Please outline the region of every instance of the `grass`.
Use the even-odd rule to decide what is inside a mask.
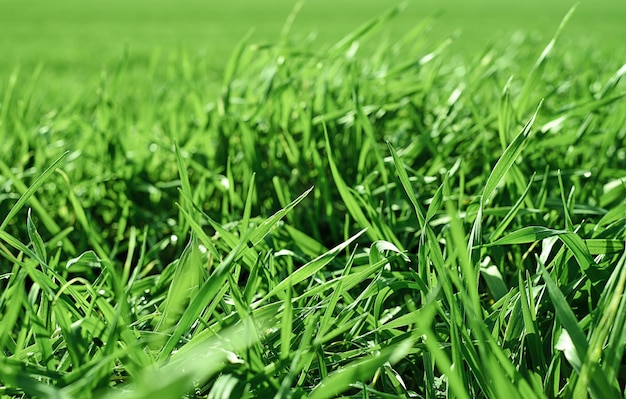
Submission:
[[[34,95],[36,100],[48,103],[47,108],[66,103],[86,92],[96,90],[102,74],[110,74],[121,57],[126,65],[124,75],[139,87],[151,86],[153,81],[173,80],[166,66],[185,58],[194,65],[194,82],[212,95],[218,92],[226,61],[237,42],[249,32],[253,33],[252,41],[256,43],[274,43],[279,40],[282,28],[296,2],[289,0],[240,0],[229,2],[209,2],[197,0],[181,0],[174,2],[166,0],[124,2],[120,0],[96,1],[80,4],[70,0],[45,1],[41,0],[5,0],[0,3],[0,23],[3,39],[0,43],[0,91],[17,68],[20,80],[36,79],[42,81]],[[555,25],[573,4],[571,0],[553,0],[549,2],[534,0],[512,3],[503,3],[491,0],[479,0],[469,3],[459,0],[422,0],[408,2],[408,7],[385,27],[385,35],[394,40],[418,25],[433,20],[422,39],[439,42],[451,37],[450,62],[454,62],[453,56],[476,57],[487,45],[505,45],[512,34],[525,34],[535,39],[551,37]],[[292,26],[290,38],[293,42],[312,41],[311,48],[319,48],[347,34],[375,15],[379,15],[391,6],[387,2],[346,0],[340,3],[330,0],[310,0],[304,2]],[[572,42],[596,47],[598,51],[606,51],[605,57],[616,57],[625,50],[622,41],[626,6],[620,0],[596,0],[582,2],[566,28],[566,34]]]
[[[286,33],[274,44],[257,44],[251,36],[241,40],[224,66],[219,94],[212,100],[197,82],[209,64],[191,60],[184,52],[144,72],[150,85],[135,81],[127,57],[101,75],[96,92],[88,91],[62,105],[36,99],[40,83],[19,76],[4,87],[0,112],[0,137],[5,147],[0,163],[0,395],[4,397],[80,398],[221,397],[489,398],[624,397],[623,359],[626,336],[626,285],[625,120],[624,62],[611,47],[573,46],[566,33],[568,14],[561,26],[555,21],[553,39],[527,39],[486,48],[463,64],[452,63],[449,42],[426,40],[427,24],[419,25],[391,43],[374,35],[396,14],[394,9],[329,46],[310,46]]]

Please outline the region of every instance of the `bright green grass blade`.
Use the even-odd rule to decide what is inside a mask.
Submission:
[[[531,283],[528,277],[524,280],[521,270],[518,274],[518,283],[524,326],[524,337],[526,341],[526,347],[532,361],[532,369],[541,372],[545,371],[547,367],[543,353],[542,343],[540,337],[540,332],[536,317],[536,311]]]
[[[558,319],[570,338],[574,349],[578,359],[585,359],[589,346],[589,344],[567,300],[546,269],[541,263],[538,263],[544,280]]]
[[[488,246],[505,245],[510,245],[530,243],[563,234],[567,234],[567,231],[563,230],[556,230],[540,226],[528,226],[515,231],[495,241],[484,245]]]
[[[591,256],[584,242],[580,236],[574,233],[568,233],[562,234],[559,235],[559,239],[564,243],[573,254],[581,268],[583,272],[587,272],[592,265],[595,265],[594,259]]]
[[[0,323],[0,352],[4,351],[7,342],[13,335],[12,333],[19,316],[22,312],[25,289],[25,279],[26,275],[22,270],[10,278],[6,287],[0,299],[0,315],[2,315],[2,323]]]
[[[528,75],[524,80],[524,84],[521,92],[518,98],[517,108],[520,115],[525,112],[531,100],[533,91],[536,90],[536,87],[539,83],[544,70],[549,56],[553,49],[560,34],[575,11],[578,5],[579,4],[574,4],[569,10],[560,23],[555,33],[534,64]]]
[[[461,300],[468,301],[466,304],[466,310],[470,312],[470,318],[475,319],[480,313],[480,302],[478,288],[478,281],[479,269],[472,259],[471,248],[466,240],[466,235],[463,226],[463,222],[459,216],[454,201],[449,200],[445,203],[450,220],[449,225],[450,241],[455,249],[451,257],[454,269],[459,268],[464,287],[464,295],[461,296]],[[450,275],[456,278],[456,272]]]
[[[129,387],[131,389],[111,389],[104,398],[139,399],[150,399],[156,396],[176,398],[182,397],[194,386],[194,382],[203,381],[221,370],[229,360],[232,354],[242,351],[254,344],[259,338],[252,320],[246,319],[234,326],[220,332],[220,338],[214,335],[207,339],[201,339],[195,338],[175,354],[166,362],[156,368],[149,368],[139,377],[137,382]],[[192,346],[194,350],[183,350],[187,346]],[[262,319],[255,322],[263,323]]]
[[[615,324],[618,309],[623,306],[626,283],[626,270],[624,266],[626,257],[622,256],[619,263],[609,281],[606,293],[610,292],[607,296],[606,307],[601,313],[601,318],[591,335],[588,355],[584,362],[574,390],[574,396],[584,396],[589,387],[592,393],[599,397],[610,397],[619,398],[619,383],[615,378],[619,371],[605,359],[605,353],[615,357],[608,350],[606,341],[613,328],[620,330],[624,327]],[[615,348],[615,343],[611,342],[608,346],[613,346],[619,353],[623,353],[624,349],[622,344],[619,349]]]
[[[252,174],[244,207],[242,218],[239,224],[239,231],[240,235],[247,234],[247,231],[251,228],[250,223],[250,218],[251,216],[253,199],[255,187],[254,185],[255,175],[253,172]]]
[[[498,267],[492,264],[489,264],[485,266],[481,266],[480,271],[482,277],[485,281],[487,285],[494,300],[497,301],[504,297],[509,291],[509,290]]]
[[[612,93],[615,88],[617,87],[621,79],[626,73],[626,64],[624,64],[607,82],[599,94],[599,98],[604,98]]]
[[[235,308],[235,313],[231,313],[231,315],[237,315],[240,319],[244,319],[253,312],[248,302],[245,301],[241,289],[238,285],[236,279],[238,279],[241,273],[241,265],[236,265],[231,273],[227,273],[227,281],[229,289],[228,288],[229,295]]]
[[[558,183],[559,181],[561,203],[563,207],[563,211],[565,220],[565,225],[564,229],[567,231],[573,231],[574,229],[573,223],[571,217],[571,207],[568,200],[566,200],[565,195],[565,190],[562,177],[560,170],[557,171]]]
[[[284,360],[289,358],[291,351],[291,342],[293,331],[293,312],[294,312],[292,304],[292,285],[287,285],[285,294],[284,307],[282,311],[281,333],[280,340],[280,358]]]
[[[97,253],[100,258],[109,260],[110,249],[105,247],[101,241],[102,234],[99,230],[98,227],[93,225],[88,218],[84,208],[70,183],[69,179],[65,174],[61,173],[65,180],[68,188],[68,197],[72,205],[77,220],[85,231],[90,244]]]
[[[381,260],[386,252],[392,252],[400,255],[405,262],[411,262],[407,255],[393,244],[387,241],[380,240],[374,242],[370,248],[369,257],[370,264],[373,264]]]
[[[202,282],[203,268],[203,264],[199,247],[196,239],[192,236],[182,254],[176,265],[174,275],[172,279],[160,317],[155,329],[156,333],[163,334],[169,332],[173,327],[177,325],[181,317],[188,305],[191,297],[193,298]]]
[[[188,306],[185,308],[167,341],[161,350],[158,358],[162,361],[167,358],[178,344],[182,336],[189,330],[203,310],[207,306],[215,299],[223,283],[226,281],[227,275],[234,266],[233,264],[240,254],[240,250],[245,246],[246,236],[243,236],[238,244],[218,266],[200,288],[195,296],[191,300]]]
[[[51,300],[45,295],[40,295],[37,312],[35,313],[34,308],[29,316],[37,321],[33,323],[33,332],[35,336],[35,341],[43,359],[46,359],[43,363],[49,370],[53,370],[57,361],[53,356],[54,351],[53,344],[54,342],[51,336],[50,332],[52,324],[52,317]]]
[[[345,335],[355,328],[357,326],[362,325],[369,315],[366,313],[349,311],[351,312],[344,312],[341,317],[337,317],[337,327],[328,332],[324,335],[317,335],[312,344],[317,347],[334,340],[338,337]],[[353,303],[360,303],[357,298]],[[357,308],[355,304],[354,308]]]
[[[340,370],[330,375],[321,382],[310,394],[310,399],[323,399],[336,397],[349,388],[351,384],[357,381],[366,381],[381,367],[387,363],[394,364],[400,360],[408,354],[413,344],[413,340],[409,339],[395,345],[390,346],[382,350],[378,355],[362,360],[357,360],[347,365]]]
[[[410,182],[408,175],[404,166],[396,151],[389,142],[387,144],[392,155],[394,163],[395,168],[401,182],[403,188],[412,205],[419,222],[420,228],[425,229],[426,223],[424,216],[424,212],[416,197]]]
[[[233,52],[226,65],[222,86],[222,92],[218,102],[218,112],[222,117],[228,113],[231,101],[232,82],[241,63],[242,57],[250,39],[252,37],[253,31],[249,31],[243,39],[238,43]]]
[[[499,101],[498,126],[498,130],[501,146],[503,151],[505,150],[510,139],[511,123],[512,116],[515,117],[511,107],[510,94],[510,90],[509,88],[513,77],[510,77],[504,86]]]
[[[174,143],[174,147],[179,176],[181,181],[181,189],[186,196],[188,200],[194,197],[193,196],[189,176],[182,152],[176,140]],[[187,209],[191,208],[190,204],[187,204]]]
[[[196,236],[207,249],[210,250],[215,259],[219,259],[221,256],[218,252],[214,240],[208,236],[196,218],[191,215],[183,208],[179,206],[179,213],[186,221],[189,224]],[[227,245],[228,249],[232,249],[238,245],[240,238],[234,233],[228,230],[212,219],[207,214],[202,213],[202,217],[207,220]],[[255,251],[243,251],[243,258],[248,265],[253,266],[258,260],[257,255]],[[200,212],[198,208],[195,209]]]
[[[294,21],[304,5],[306,1],[300,0],[295,3],[290,12],[281,30],[280,37],[280,41],[283,46],[287,45],[289,41],[289,35]]]
[[[595,263],[590,253],[590,250],[583,239],[576,234],[563,230],[557,230],[546,228],[542,226],[528,226],[520,229],[485,246],[506,245],[523,244],[543,240],[552,237],[558,237],[571,251],[581,267],[582,270],[586,272]],[[598,250],[602,248],[593,247],[596,243],[591,242],[592,249]],[[601,247],[605,243],[597,243]]]
[[[524,191],[507,213],[506,216],[502,219],[493,232],[489,237],[489,241],[493,241],[498,240],[517,215],[524,201],[527,197],[532,185],[533,178],[531,178],[529,183]]]
[[[313,190],[313,186],[299,196],[294,200],[270,217],[266,219],[253,230],[250,235],[250,240],[252,243],[252,245],[256,245],[261,242],[266,235],[274,228],[279,221],[283,218],[305,198]]]
[[[319,324],[319,331],[318,335],[322,336],[328,332],[332,325],[331,320],[336,307],[340,299],[340,295],[344,293],[344,287],[345,277],[349,276],[354,259],[355,253],[357,251],[353,251],[344,268],[341,275],[337,279],[338,281],[336,286],[325,309]]]
[[[4,241],[10,245],[14,248],[27,255],[38,262],[42,265],[47,266],[46,260],[42,259],[32,250],[16,238],[4,231],[0,230],[0,240]]]
[[[355,89],[353,95],[356,111],[356,121],[366,134],[366,138],[364,140],[368,142],[371,146],[371,151],[368,151],[368,159],[374,158],[378,166],[378,170],[382,177],[382,181],[385,186],[389,182],[387,169],[385,166],[383,157],[380,152],[376,143],[377,140],[374,133],[374,127],[368,116],[366,114],[359,100],[360,93]],[[362,168],[358,169],[362,171]]]
[[[614,313],[614,321],[610,327],[611,329],[606,347],[603,352],[604,359],[602,365],[603,370],[606,374],[609,381],[612,381],[619,375],[621,366],[621,360],[625,349],[623,343],[626,342],[626,296],[621,295],[617,309],[615,307],[616,296],[612,295],[608,300],[610,301],[604,313]],[[613,273],[616,275],[619,270],[620,276],[615,291],[620,292],[624,292],[624,275],[626,275],[626,255],[622,255]],[[612,290],[609,294],[613,294]]]
[[[324,124],[324,129],[327,157],[333,178],[342,199],[351,215],[360,226],[366,229],[369,237],[374,240],[383,239],[384,236],[376,224],[371,223],[361,208],[360,204],[354,197],[342,177],[333,159],[327,130]]]
[[[52,371],[49,376],[37,369],[28,367],[21,363],[15,364],[4,357],[0,357],[0,375],[2,376],[3,384],[14,387],[18,387],[31,397],[35,397],[55,399],[74,399],[61,390],[53,385],[43,382],[42,379],[49,378],[56,379],[60,377]]]
[[[35,252],[40,259],[47,261],[47,253],[45,245],[39,233],[31,216],[31,211],[29,208],[27,219],[27,228],[29,237],[33,246]]]
[[[45,218],[48,223],[46,223],[46,227],[54,234],[58,233],[60,229],[56,223],[49,218],[48,214],[40,203],[33,196],[36,191],[43,185],[50,176],[59,166],[69,154],[68,150],[58,158],[34,181],[30,187],[26,188],[10,171],[6,164],[0,161],[0,168],[5,176],[12,176],[14,183],[22,193],[18,201],[13,205],[0,226],[0,231],[5,229],[7,225],[26,203],[27,201],[31,200],[32,207],[34,208],[43,220]]]
[[[65,269],[71,272],[79,272],[89,268],[102,269],[102,261],[94,251],[89,250],[81,254],[77,257],[71,259],[66,262]]]
[[[431,305],[429,309],[424,307],[415,321],[419,328],[420,332],[424,334],[424,343],[428,351],[432,354],[436,367],[447,377],[450,390],[457,397],[461,399],[471,399],[465,386],[463,379],[463,371],[458,367],[453,366],[443,346],[439,341],[436,335],[429,326],[434,316],[434,310]]]
[[[531,118],[520,132],[507,147],[499,158],[487,180],[483,191],[481,204],[484,205],[488,204],[491,199],[492,195],[515,161],[521,153],[532,132],[532,127],[538,112],[541,107],[541,102]]]
[[[0,108],[0,133],[6,133],[7,116],[9,115],[9,111],[11,107],[12,98],[15,92],[16,84],[18,80],[20,67],[16,67],[9,77],[8,85],[6,86],[3,98],[2,104],[2,108]],[[0,137],[0,138],[4,139],[4,137]]]
[[[605,226],[621,221],[626,221],[626,203],[624,203],[614,207],[607,212],[598,222],[598,226]]]
[[[318,295],[331,289],[337,290],[336,286],[341,282],[343,285],[343,290],[339,293],[346,296],[349,290],[360,284],[365,280],[369,278],[374,274],[379,272],[391,259],[382,259],[382,260],[357,271],[345,276],[341,276],[310,288],[298,297],[298,300]],[[373,292],[378,292],[375,288]]]
[[[377,28],[381,26],[407,6],[408,2],[403,2],[390,9],[374,19],[366,23],[343,38],[332,47],[329,51],[331,53],[335,53],[343,51],[352,46],[354,42],[365,39],[367,35],[373,32]]]
[[[590,255],[611,254],[619,253],[624,252],[626,244],[624,240],[612,239],[584,239],[583,241],[587,250]]]
[[[348,240],[338,245],[329,251],[304,265],[291,274],[289,278],[282,281],[275,286],[269,293],[264,296],[264,300],[268,300],[273,296],[285,290],[287,286],[292,286],[302,281],[311,277],[327,265],[342,251],[350,245],[366,231],[362,230]]]
[[[174,146],[179,175],[181,183],[181,192],[182,190],[181,201],[182,206],[190,215],[195,215],[193,204],[193,195],[189,178],[189,175],[187,171],[187,167],[184,161],[183,156],[177,142],[175,140]],[[185,240],[187,233],[187,224],[185,219],[179,216],[179,221],[180,227],[178,232],[180,240]]]

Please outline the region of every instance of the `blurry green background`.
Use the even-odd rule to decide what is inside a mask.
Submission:
[[[162,63],[184,50],[191,61],[201,57],[206,64],[207,87],[210,91],[218,87],[224,65],[233,48],[246,33],[253,29],[252,42],[275,42],[287,17],[296,2],[292,0],[244,0],[214,1],[186,0],[168,1],[164,0],[144,1],[101,0],[83,1],[1,0],[0,5],[0,90],[5,88],[10,75],[19,68],[19,80],[28,80],[39,63],[44,67],[37,87],[43,92],[64,98],[94,84],[103,69],[111,69],[126,51],[128,58],[127,68],[140,76],[150,63]],[[566,0],[528,0],[521,2],[486,0],[467,1],[463,0],[414,0],[380,35],[391,39],[410,29],[429,15],[437,16],[429,37],[435,43],[447,37],[454,37],[450,52],[470,58],[491,43],[503,44],[516,32],[522,31],[538,39],[548,39],[574,1]],[[303,38],[312,33],[316,34],[315,45],[328,45],[375,16],[395,5],[394,1],[372,0],[309,0],[304,5],[293,26],[292,37]],[[604,50],[608,57],[626,60],[626,0],[587,0],[582,2],[564,33],[564,38],[582,46],[592,46]]]

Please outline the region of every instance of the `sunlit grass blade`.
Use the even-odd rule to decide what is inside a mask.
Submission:
[[[376,18],[366,23],[349,34],[336,43],[330,50],[331,53],[343,51],[352,45],[355,41],[364,39],[369,34],[389,20],[391,18],[398,14],[402,9],[406,7],[407,3],[403,2],[385,12]]]
[[[332,175],[338,190],[351,215],[361,227],[367,229],[368,236],[374,240],[383,239],[384,236],[378,227],[367,218],[358,201],[354,197],[349,188],[346,184],[333,159],[327,129],[324,130],[325,136],[326,150],[328,161]]]
[[[218,102],[218,110],[220,115],[223,116],[228,113],[230,105],[231,99],[232,82],[241,63],[242,57],[250,39],[252,36],[253,31],[249,31],[247,35],[238,43],[227,63],[224,73],[222,88],[222,92]]]
[[[45,183],[52,173],[56,170],[69,154],[69,151],[66,151],[51,164],[28,188],[13,175],[5,163],[0,161],[0,169],[5,176],[12,176],[14,183],[21,191],[21,195],[19,199],[10,209],[0,226],[0,230],[4,230],[7,225],[30,199],[32,206],[38,213],[43,220],[47,221],[46,226],[54,234],[61,230],[56,223],[50,218],[44,208],[33,196],[38,189]]]
[[[171,328],[177,325],[190,300],[197,292],[202,282],[203,266],[202,267],[201,255],[197,240],[192,236],[182,254],[175,267],[174,275],[170,284],[160,317],[155,329],[158,334],[165,334],[169,333]]]
[[[250,235],[250,240],[254,246],[255,245],[258,244],[276,225],[279,221],[283,218],[306,197],[310,194],[314,187],[312,187],[303,193],[280,210],[270,217],[266,219],[253,230]]]
[[[412,205],[419,222],[421,229],[425,228],[426,222],[424,215],[424,212],[416,197],[410,182],[408,175],[404,166],[395,149],[391,145],[390,143],[387,143],[389,149],[392,155],[396,172],[398,175],[403,188]]]
[[[371,378],[375,371],[387,363],[394,364],[408,354],[409,351],[413,344],[413,340],[407,340],[392,346],[386,348],[377,355],[367,359],[354,361],[335,373],[330,375],[319,384],[311,393],[309,397],[313,399],[323,399],[335,397],[350,387],[351,384],[357,381],[363,382]]]
[[[193,351],[183,350],[178,352],[167,362],[155,368],[146,370],[139,378],[137,382],[124,391],[116,390],[109,393],[105,398],[142,399],[152,398],[156,395],[166,397],[181,397],[194,388],[194,383],[205,380],[222,369],[233,351],[239,352],[252,345],[259,339],[254,323],[247,318],[236,325],[221,332],[220,336],[214,336],[208,339],[193,343]],[[256,320],[262,323],[264,320]]]
[[[568,233],[564,230],[556,230],[540,226],[528,226],[510,233],[501,238],[485,245],[491,246],[502,245],[511,245],[529,243],[542,240],[551,237]]]
[[[227,275],[234,266],[233,262],[240,257],[241,249],[245,247],[247,236],[243,235],[238,243],[215,269],[212,273],[199,289],[188,305],[184,310],[163,348],[159,351],[159,359],[162,360],[169,356],[178,343],[183,334],[190,328],[205,307],[214,300],[222,284],[226,281]]]
[[[482,196],[482,204],[485,205],[489,203],[494,192],[500,183],[521,153],[525,145],[532,133],[532,128],[536,117],[541,106],[541,102],[533,115],[520,132],[506,148],[496,163],[485,184]]]
[[[39,258],[45,261],[47,260],[47,253],[45,245],[39,233],[31,216],[31,210],[29,209],[28,213],[27,222],[27,226],[29,237],[34,248],[35,252]]]
[[[620,397],[619,390],[619,383],[615,378],[618,373],[615,366],[603,359],[606,349],[606,341],[613,329],[621,330],[624,325],[615,325],[618,309],[623,306],[623,295],[626,284],[626,270],[624,266],[626,257],[622,256],[621,260],[610,279],[610,283],[606,288],[612,288],[606,299],[606,308],[601,313],[601,318],[598,323],[598,327],[591,333],[588,356],[584,360],[579,378],[574,389],[574,396],[584,396],[589,386],[591,392],[599,397]],[[616,351],[623,353],[623,347]]]
[[[564,295],[543,265],[540,265],[541,270],[541,274],[544,280],[558,319],[570,338],[572,344],[578,359],[584,359],[587,355],[589,344],[585,335],[580,327],[579,322],[576,318]]]
[[[538,58],[535,62],[531,70],[525,79],[523,87],[518,99],[517,105],[518,113],[526,112],[526,110],[532,98],[531,94],[536,87],[540,80],[548,59],[562,31],[577,8],[578,4],[574,4],[563,18],[558,27],[555,33]]]
[[[350,245],[366,231],[362,230],[348,240],[338,245],[326,253],[321,255],[315,259],[304,265],[291,274],[289,278],[284,280],[279,283],[269,292],[265,295],[264,299],[268,299],[277,294],[285,290],[289,286],[294,285],[302,281],[311,277],[320,270],[327,265],[342,251]]]

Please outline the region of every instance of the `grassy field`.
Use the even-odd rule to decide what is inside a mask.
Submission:
[[[85,9],[68,2],[6,2],[0,4],[1,47],[0,80],[0,398],[485,398],[624,398],[626,379],[623,357],[626,341],[626,114],[624,5],[614,1],[585,2],[559,25],[570,6],[565,2],[529,2],[504,8],[493,3],[411,3],[403,12],[380,2],[307,2],[288,33],[280,34],[293,3],[236,1],[218,7],[191,1],[148,7],[145,3],[93,2]],[[445,11],[433,27],[424,15]]]
[[[157,69],[184,52],[193,62],[203,63],[202,78],[195,79],[213,94],[219,89],[224,66],[234,47],[248,32],[253,31],[253,42],[264,43],[276,42],[288,16],[296,3],[292,0],[259,1],[249,0],[218,2],[195,0],[165,1],[94,1],[79,3],[70,0],[40,1],[3,0],[0,4],[0,53],[0,89],[5,85],[9,76],[19,67],[21,80],[30,80],[38,65],[43,65],[37,95],[51,99],[53,103],[65,103],[68,98],[94,88],[102,71],[110,71],[120,58],[127,57],[128,63],[125,73],[144,85],[151,84],[145,78],[147,68]],[[449,37],[453,38],[450,54],[472,58],[494,42],[502,45],[510,40],[510,35],[517,32],[546,39],[551,36],[557,23],[574,3],[568,0],[531,1],[508,3],[486,0],[468,2],[460,0],[425,0],[408,2],[408,8],[383,30],[388,37],[395,39],[422,22],[429,16],[435,16],[435,22],[424,37],[433,42],[439,42]],[[304,3],[292,27],[291,39],[305,39],[313,34],[316,38],[310,48],[319,49],[336,41],[393,4],[385,1],[329,0],[311,0]],[[620,0],[595,0],[583,2],[565,30],[567,39],[581,47],[592,46],[619,57],[625,50],[623,22],[626,18],[626,5]],[[615,55],[616,45],[622,50]]]

